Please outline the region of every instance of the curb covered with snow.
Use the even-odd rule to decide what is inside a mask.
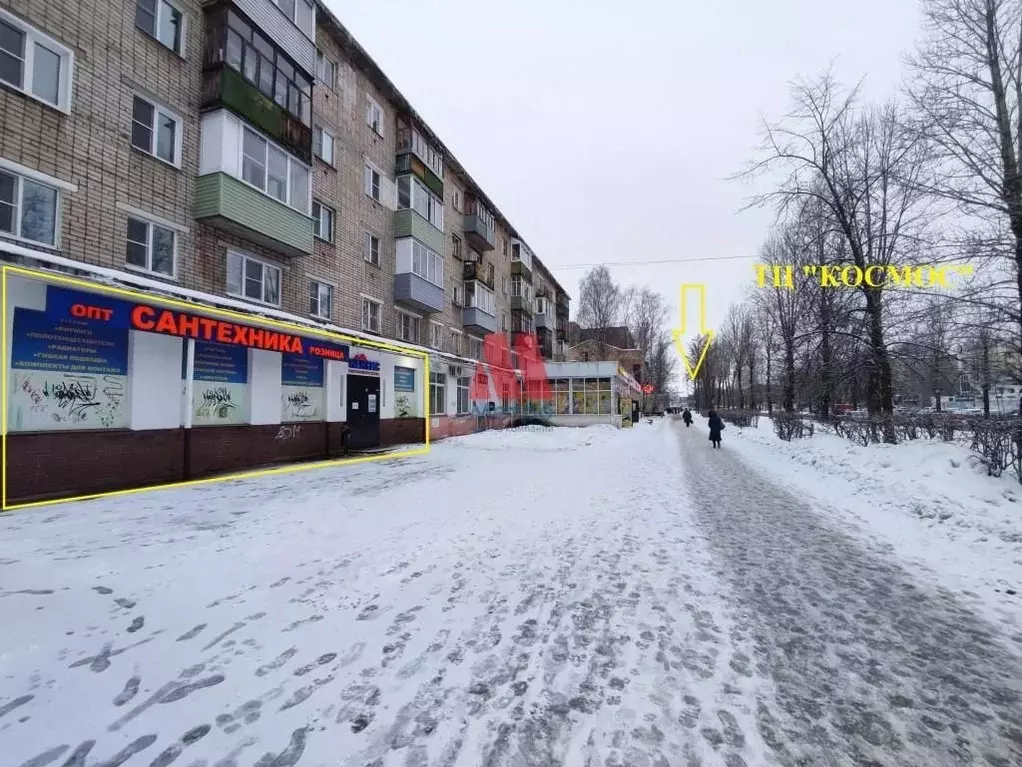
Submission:
[[[935,440],[916,440],[897,445],[878,444],[864,447],[819,430],[810,438],[785,442],[776,437],[771,420],[761,416],[758,428],[739,429],[730,425],[725,434],[725,447],[734,450],[756,467],[789,486],[849,515],[866,535],[879,539],[904,558],[913,559],[933,570],[945,586],[973,593],[981,598],[993,617],[1022,625],[1022,596],[1009,592],[1022,590],[1022,486],[1012,477],[989,478],[964,446]]]

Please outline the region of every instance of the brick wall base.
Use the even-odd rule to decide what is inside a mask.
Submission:
[[[474,415],[466,416],[452,416],[438,417],[431,420],[430,437],[431,441],[440,440],[455,436],[462,436],[492,429],[503,429],[509,427],[511,420],[511,416],[505,415],[493,415],[481,418]]]
[[[266,466],[341,457],[339,424],[322,422],[278,425],[207,427],[185,429],[133,431],[127,430],[20,433],[8,434],[6,460],[7,502],[11,504],[57,499],[167,484]],[[381,445],[424,443],[424,419],[380,419]]]

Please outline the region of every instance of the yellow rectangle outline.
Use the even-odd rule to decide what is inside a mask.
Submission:
[[[0,310],[4,311],[0,343],[0,443],[0,512],[110,497],[122,496],[167,489],[304,471],[336,466],[425,455],[430,452],[429,354],[383,343],[279,320],[248,315],[241,312],[90,282],[84,279],[68,277],[11,265],[3,265],[0,269]],[[423,359],[424,373],[422,381],[425,443],[422,447],[399,453],[311,462],[172,483],[9,505],[7,501],[7,438],[8,430],[7,293],[9,272],[47,283],[66,284],[92,292],[121,296],[151,304],[165,305],[193,312],[198,311],[251,324],[263,324],[292,331],[303,336],[312,335],[331,340],[340,339],[356,346],[380,349]]]

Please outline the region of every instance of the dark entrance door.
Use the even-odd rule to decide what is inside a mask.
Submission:
[[[633,423],[638,423],[640,416],[640,404],[637,400],[633,400],[631,404],[632,406],[631,418]]]
[[[347,422],[350,428],[349,449],[360,449],[380,446],[380,421],[379,408],[380,378],[348,374],[347,379]]]

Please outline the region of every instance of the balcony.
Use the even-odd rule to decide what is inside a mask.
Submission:
[[[537,338],[540,351],[543,358],[548,360],[554,357],[554,353],[553,334],[548,328],[537,328]]]
[[[446,240],[443,232],[438,229],[412,209],[396,210],[394,216],[394,230],[395,238],[413,237],[437,253],[444,253],[446,248]]]
[[[478,281],[484,285],[492,291],[494,290],[495,280],[492,267],[490,265],[473,260],[468,260],[463,262],[463,280],[467,282],[470,281]]]
[[[555,311],[557,319],[562,319],[566,321],[569,319],[569,299],[567,295],[562,293],[557,295],[555,306]]]
[[[554,326],[554,318],[546,311],[542,312],[537,312],[534,316],[534,323],[537,328],[543,328],[552,330]]]
[[[296,117],[263,94],[234,69],[224,64],[203,72],[200,108],[205,109],[225,107],[259,129],[307,164],[312,163],[312,130]]]
[[[273,0],[233,0],[229,3],[222,0],[203,0],[202,4],[206,9],[207,15],[213,15],[232,4],[245,15],[260,31],[264,33],[306,73],[314,77],[316,73],[315,15],[314,4],[306,0],[299,0],[295,4],[296,15],[289,18]]]
[[[533,315],[533,308],[531,299],[523,296],[511,296],[510,301],[511,310],[514,312],[520,312],[530,317],[530,319]]]
[[[483,334],[488,334],[496,332],[497,322],[495,316],[475,306],[468,306],[463,309],[463,325],[467,331]]]
[[[556,337],[557,341],[562,342],[567,342],[567,330],[562,327],[558,327],[555,332]]]
[[[313,253],[313,219],[273,199],[245,183],[223,172],[217,172],[197,177],[195,184],[195,218],[286,256],[295,257]]]
[[[465,237],[471,247],[478,251],[483,252],[493,250],[495,246],[494,221],[493,215],[478,202],[469,198],[466,206],[463,225]]]
[[[442,311],[445,307],[445,292],[443,288],[411,272],[396,273],[394,284],[394,298],[395,302],[406,306],[414,310],[425,313],[433,313]]]

